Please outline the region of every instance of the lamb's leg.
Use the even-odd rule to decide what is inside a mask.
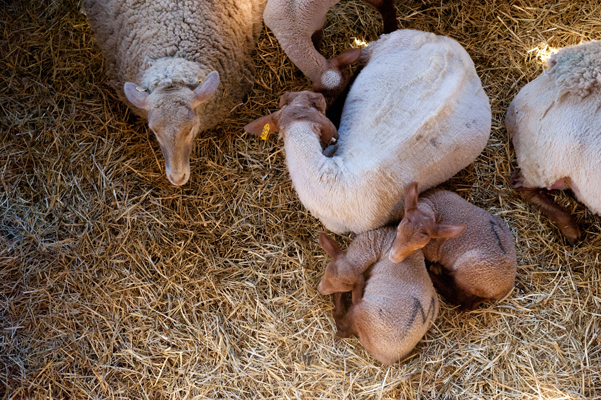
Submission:
[[[313,33],[311,37],[312,42],[315,48],[319,53],[320,50],[321,44],[323,37],[323,28],[321,28]]]
[[[349,314],[346,310],[342,297],[343,292],[334,293],[334,318],[336,323],[337,329],[336,335],[341,338],[349,337],[352,335],[351,328],[351,322],[349,318]]]
[[[453,276],[441,265],[437,263],[433,263],[428,272],[433,284],[436,289],[446,301],[456,306],[460,306],[460,310],[472,310],[478,307],[478,306],[487,299],[470,294],[458,287]]]
[[[398,26],[396,18],[396,9],[394,5],[394,0],[364,0],[369,4],[376,8],[382,17],[384,26],[383,33],[389,33],[394,31],[398,29]]]
[[[556,204],[543,190],[536,188],[529,188],[524,185],[523,177],[519,171],[514,171],[511,176],[512,186],[528,202],[539,207],[543,213],[557,225],[561,232],[567,239],[569,243],[573,245],[580,236],[580,230],[577,224],[569,212],[562,207]]]
[[[357,304],[362,298],[365,285],[365,280],[363,276],[364,275],[359,275],[355,284],[352,291],[352,299],[353,305]]]

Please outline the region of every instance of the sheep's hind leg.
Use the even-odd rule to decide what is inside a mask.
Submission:
[[[398,26],[396,18],[396,9],[394,5],[394,0],[364,0],[369,4],[376,8],[382,17],[384,27],[383,29],[383,33],[390,33],[398,29]]]
[[[522,174],[518,171],[514,171],[511,176],[512,187],[528,202],[539,207],[543,213],[557,225],[561,232],[567,239],[569,243],[573,245],[580,236],[580,229],[570,213],[562,207],[557,205],[542,189],[526,187],[524,181]]]

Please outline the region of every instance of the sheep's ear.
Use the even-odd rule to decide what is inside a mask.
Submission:
[[[361,56],[362,52],[361,48],[351,49],[346,51],[341,54],[330,60],[330,63],[334,65],[339,68],[357,62]]]
[[[416,208],[418,203],[418,182],[412,182],[407,189],[405,195],[405,214]]]
[[[124,91],[127,99],[135,106],[141,109],[148,110],[149,106],[147,100],[150,94],[146,91],[142,91],[138,90],[138,86],[135,84],[130,82],[126,82],[124,86]]]
[[[319,236],[319,243],[323,250],[329,255],[333,258],[337,258],[335,257],[342,252],[340,247],[337,242],[332,239],[325,233],[321,232]]]
[[[451,238],[456,237],[462,234],[466,229],[466,225],[462,224],[460,225],[438,225],[432,235],[433,238]]]
[[[219,73],[216,71],[211,71],[205,78],[202,84],[201,84],[194,89],[194,99],[191,108],[194,109],[203,103],[209,100],[214,93],[218,86],[220,81]]]
[[[279,119],[280,111],[261,117],[250,123],[245,126],[244,129],[248,133],[259,136],[265,140],[272,133],[279,131]]]

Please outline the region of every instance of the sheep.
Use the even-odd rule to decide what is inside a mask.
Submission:
[[[542,74],[522,88],[508,108],[505,123],[515,149],[519,169],[512,174],[513,187],[530,202],[539,206],[558,226],[562,233],[572,245],[580,237],[580,229],[570,213],[552,201],[541,188],[552,189],[571,189],[577,199],[598,216],[601,211],[601,117],[601,40],[562,49],[550,57]]]
[[[390,251],[389,257],[392,262],[400,262],[415,252],[421,250],[426,260],[432,263],[430,275],[435,287],[448,301],[464,309],[473,310],[486,300],[501,300],[511,291],[514,285],[517,267],[516,253],[512,234],[502,219],[468,202],[453,192],[436,189],[428,191],[418,200],[418,184],[414,181],[407,190],[405,200],[405,214],[397,228],[397,234]]]
[[[290,59],[312,82],[314,91],[322,92],[329,95],[336,96],[343,90],[348,81],[348,74],[344,71],[344,67],[357,61],[361,53],[361,49],[352,49],[330,60],[326,60],[318,51],[327,11],[341,0],[269,0],[264,12],[264,22],[272,30],[285,53]],[[394,0],[365,0],[381,13],[384,24],[384,33],[389,33],[397,30],[396,11],[394,4]]]
[[[338,244],[324,233],[319,236],[319,244],[334,260],[327,265],[324,276],[318,286],[318,291],[324,295],[334,294],[335,309],[334,314],[338,330],[337,335],[342,338],[356,335],[369,353],[382,364],[391,364],[408,355],[427,331],[438,315],[439,305],[437,296],[426,269],[422,252],[416,252],[399,263],[394,263],[389,260],[388,253],[396,232],[392,226],[359,234],[350,245],[346,252],[341,250]],[[352,305],[347,312],[342,300],[342,293],[352,291]]]
[[[194,0],[178,3],[165,1],[149,2],[130,0],[83,0],[84,7],[92,29],[106,59],[109,82],[118,95],[137,115],[148,120],[149,126],[156,136],[165,159],[166,175],[173,185],[183,185],[188,181],[190,173],[190,155],[195,137],[199,132],[210,129],[223,120],[243,99],[252,87],[254,68],[251,55],[262,26],[261,18],[266,0]]]
[[[256,120],[244,127],[247,132],[258,135],[265,130],[279,131],[283,138],[287,164],[291,179],[302,204],[331,231],[338,233],[360,233],[378,228],[392,221],[399,221],[403,211],[404,188],[412,181],[419,180],[424,190],[443,182],[474,161],[486,145],[491,130],[491,114],[489,102],[469,56],[455,40],[409,29],[385,35],[365,49],[365,59],[368,63],[356,79],[348,95],[338,132],[339,138],[334,153],[331,148],[323,155],[323,145],[327,144],[336,129],[325,116],[325,101],[322,95],[310,92],[286,93],[281,98],[279,111]],[[325,132],[326,141],[320,144],[320,138]]]

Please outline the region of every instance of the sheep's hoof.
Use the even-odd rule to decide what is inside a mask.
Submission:
[[[570,245],[575,245],[579,238],[581,234],[580,229],[576,222],[570,219],[570,220],[563,224],[559,224],[559,228],[561,232],[566,238]]]

